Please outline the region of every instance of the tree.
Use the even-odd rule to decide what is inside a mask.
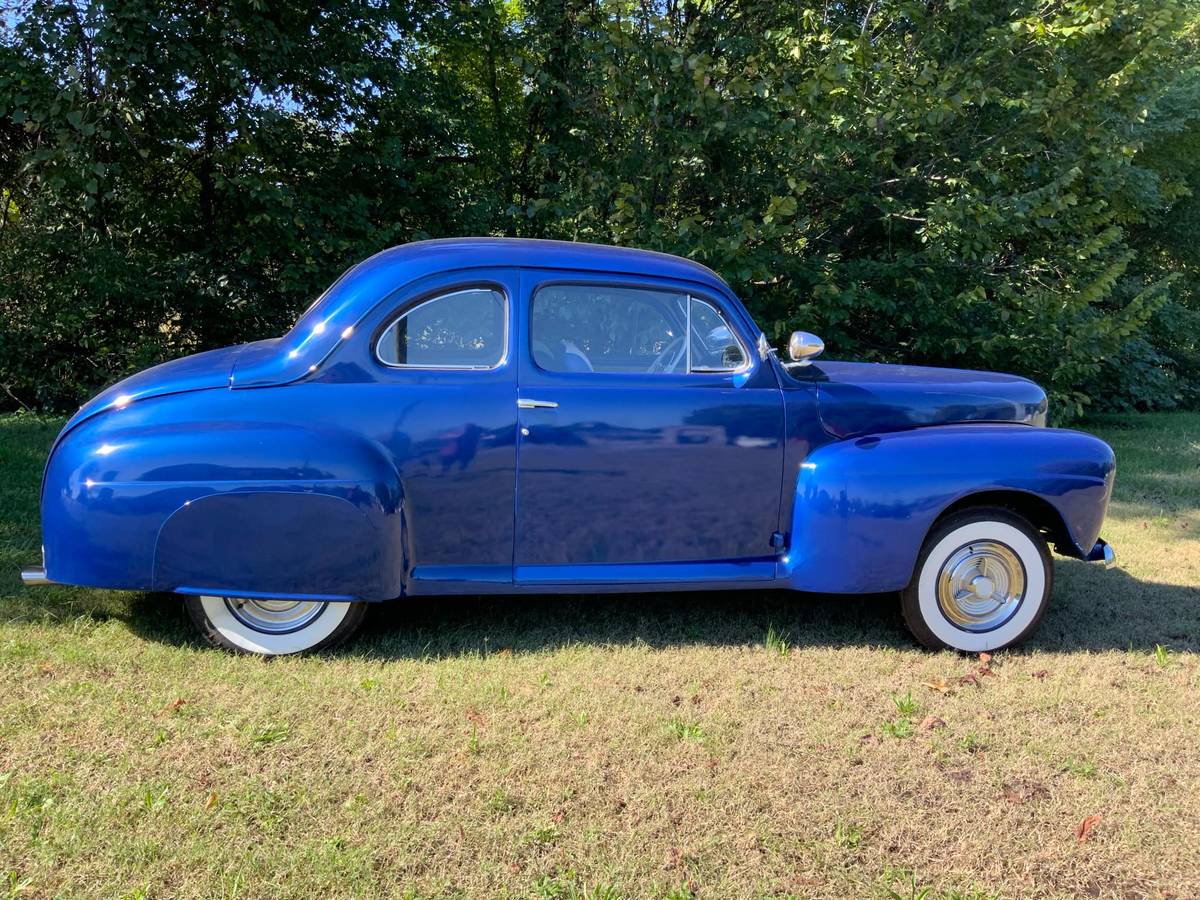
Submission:
[[[74,403],[102,383],[167,356],[279,333],[344,267],[388,245],[423,237],[491,232],[646,246],[699,259],[725,276],[777,344],[794,327],[820,331],[837,356],[1019,371],[1046,384],[1062,417],[1099,403],[1149,406],[1197,402],[1195,336],[1196,268],[1189,243],[1175,237],[1195,214],[1195,4],[1184,0],[1075,0],[1048,4],[901,0],[801,7],[764,0],[577,0],[312,4],[234,0],[179,6],[137,0],[103,3],[35,2],[12,12],[0,50],[0,176],[6,210],[0,227],[0,378],[10,402],[53,408]]]

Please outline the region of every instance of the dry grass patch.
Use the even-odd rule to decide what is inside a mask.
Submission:
[[[1197,896],[1200,887],[1200,415],[1163,415],[1107,420],[1096,428],[1119,452],[1118,498],[1106,531],[1125,569],[1111,572],[1060,558],[1055,603],[1029,646],[988,660],[919,651],[904,634],[894,597],[839,599],[776,594],[427,600],[380,610],[362,638],[344,651],[317,658],[269,661],[233,657],[198,647],[169,598],[56,588],[32,591],[17,585],[16,566],[37,557],[36,492],[41,460],[58,424],[17,417],[0,422],[0,835],[0,885],[30,896],[292,896],[296,895],[570,897],[877,897]]]

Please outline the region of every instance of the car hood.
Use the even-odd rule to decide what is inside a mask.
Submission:
[[[1036,383],[1014,375],[967,370],[879,364],[821,361],[805,367],[787,366],[792,379],[815,384],[823,428],[840,438],[935,425],[970,422],[1006,422],[1045,426],[1048,398]]]
[[[255,345],[250,344],[212,350],[169,361],[137,373],[106,388],[82,406],[68,422],[63,431],[63,435],[85,420],[106,410],[123,408],[132,403],[152,397],[197,390],[229,386],[235,359],[246,349]]]

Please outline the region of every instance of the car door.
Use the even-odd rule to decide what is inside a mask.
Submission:
[[[648,278],[522,271],[522,317],[518,375],[518,457],[515,578],[521,584],[696,582],[771,578],[774,572],[773,536],[778,524],[783,453],[783,399],[772,369],[760,359],[748,330],[727,298],[709,288]]]
[[[461,590],[500,589],[511,586],[514,539],[513,506],[515,496],[516,368],[513,354],[518,273],[515,269],[475,269],[432,276],[408,287],[388,305],[386,314],[372,327],[371,347],[378,390],[370,391],[375,440],[389,451],[403,486],[405,552],[413,593],[449,593]],[[365,415],[355,391],[346,386],[347,415]],[[345,374],[348,382],[358,378],[353,369]]]

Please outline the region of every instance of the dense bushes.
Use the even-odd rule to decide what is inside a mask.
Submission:
[[[1200,268],[1194,236],[1200,215],[1200,80],[1193,42],[1197,8],[1184,0],[1034,3],[948,0],[830,4],[809,9],[775,0],[703,2],[374,3],[355,0],[327,8],[259,0],[177,4],[40,2],[22,11],[0,47],[0,205],[0,404],[71,405],[102,383],[169,355],[278,333],[345,266],[385,246],[421,237],[477,233],[546,236],[657,248],[703,260],[729,279],[776,342],[796,326],[820,332],[836,356],[1012,369],[1042,381],[1068,416],[1092,404],[1150,407],[1200,403]]]

